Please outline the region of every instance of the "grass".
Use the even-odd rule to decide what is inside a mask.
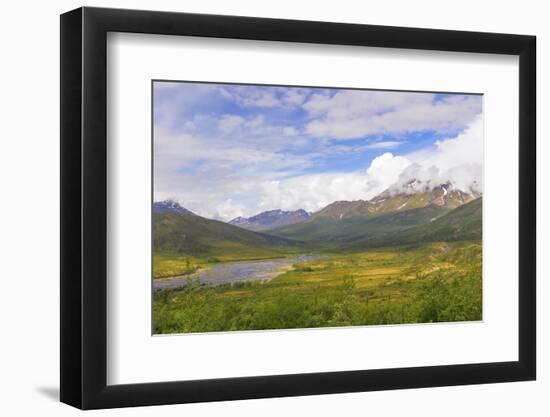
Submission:
[[[469,242],[437,243],[412,245],[344,254],[331,254],[315,261],[296,264],[293,269],[266,283],[252,282],[215,286],[204,286],[190,280],[184,288],[177,290],[165,290],[154,294],[153,317],[154,333],[175,333],[298,328],[480,320],[482,316],[481,266],[482,262],[481,242]],[[187,267],[185,260],[160,257],[159,272],[170,270],[171,261],[178,267]],[[202,259],[192,259],[190,265],[201,265]]]
[[[171,251],[155,252],[153,256],[153,279],[159,279],[192,274],[200,269],[207,269],[219,263],[275,259],[295,256],[299,253],[291,250],[283,251],[277,253],[260,249],[248,248],[240,248],[240,250],[231,251],[219,256],[212,256],[208,255],[202,256],[193,256]]]
[[[209,265],[205,260],[181,254],[167,252],[155,253],[153,257],[153,278],[164,278],[181,275],[186,275],[194,273],[199,269]]]

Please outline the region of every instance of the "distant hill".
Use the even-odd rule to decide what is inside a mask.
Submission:
[[[482,228],[482,197],[453,209],[433,204],[420,208],[377,215],[365,216],[353,216],[336,220],[331,218],[315,218],[308,222],[272,230],[268,233],[281,237],[292,239],[299,239],[319,247],[331,247],[346,249],[380,246],[387,246],[424,241],[481,240]]]
[[[433,204],[426,207],[377,215],[357,215],[335,219],[328,217],[317,217],[307,222],[280,228],[269,231],[270,234],[290,239],[297,239],[311,243],[330,244],[348,242],[371,237],[397,233],[411,227],[426,223],[443,215],[450,210]]]
[[[263,231],[284,226],[303,222],[309,219],[311,215],[303,209],[293,211],[273,210],[263,212],[251,217],[246,218],[244,217],[237,217],[228,223],[245,229],[256,231]]]
[[[482,240],[482,198],[480,197],[427,222],[393,232],[367,235],[361,238],[349,241],[342,247],[344,249],[370,247],[389,246],[413,243],[443,241]]]
[[[480,195],[472,191],[468,193],[453,187],[450,183],[440,184],[432,188],[415,179],[398,186],[393,186],[370,200],[344,201],[337,201],[316,212],[306,221],[269,230],[268,233],[285,238],[300,240],[324,246],[338,244],[351,244],[355,242],[395,242],[408,238],[403,233],[409,229],[429,224],[425,230],[419,231],[427,239],[431,236],[438,236],[442,240],[449,239],[451,235],[444,236],[446,232],[450,232],[439,219],[448,213],[477,199]],[[455,234],[464,232],[453,229]]]
[[[286,251],[297,244],[286,239],[250,231],[219,221],[207,219],[192,213],[187,210],[183,211],[177,210],[169,210],[153,213],[153,247],[155,252],[174,252],[197,256],[219,256],[225,254],[256,254],[260,256],[274,256],[278,253]]]
[[[443,241],[464,240],[481,240],[482,236],[482,198],[480,197],[455,209],[444,215],[425,225],[419,226],[407,232],[407,235],[414,239],[425,241],[434,241],[439,240]]]
[[[158,213],[156,214],[171,212],[183,214],[195,214],[186,209],[176,202],[171,200],[166,200],[161,202],[153,202],[153,213]]]
[[[424,189],[416,179],[408,183],[403,187],[397,190],[389,189],[370,200],[346,201],[339,201],[332,203],[312,215],[312,219],[326,218],[338,220],[359,216],[374,216],[394,212],[403,211],[425,207],[432,205],[448,209],[452,209],[473,200],[480,196],[473,193],[467,193],[457,189],[453,189],[452,184],[442,184],[428,190]]]
[[[369,247],[391,246],[418,242],[468,240],[480,240],[482,236],[482,198],[461,191],[449,189],[442,185],[429,191],[423,191],[411,194],[385,192],[369,201],[349,202],[335,202],[311,216],[303,210],[291,212],[276,210],[265,212],[247,219],[237,218],[230,224],[201,217],[171,201],[155,203],[153,207],[153,243],[155,252],[174,252],[197,256],[230,257],[235,258],[274,257],[297,251],[333,250],[337,251],[358,250]],[[263,231],[253,231],[246,228],[259,228]],[[279,227],[274,226],[286,222],[292,222]]]

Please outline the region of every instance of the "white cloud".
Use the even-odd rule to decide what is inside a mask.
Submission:
[[[377,142],[371,143],[365,146],[366,149],[389,149],[394,148],[402,144],[398,141],[380,141],[382,142]]]
[[[263,114],[248,118],[237,115],[229,114],[225,114],[218,118],[211,116],[206,116],[196,117],[191,121],[185,123],[183,127],[188,131],[200,131],[197,126],[207,129],[209,125],[215,125],[222,135],[231,135],[238,138],[238,142],[242,142],[255,137],[261,136],[265,146],[269,146],[264,142],[274,136],[295,136],[298,132],[295,128],[267,123],[266,118]],[[281,144],[280,138],[276,144]]]
[[[346,200],[369,200],[385,190],[398,180],[400,174],[411,162],[406,158],[389,153],[385,153],[374,159],[367,170],[350,173],[327,173],[302,176],[280,181],[267,181],[261,184],[261,196],[256,212],[277,208],[292,210],[302,208],[308,211],[316,211],[335,201]]]
[[[244,215],[246,211],[246,207],[242,204],[234,203],[232,199],[228,198],[216,206],[210,217],[216,219],[224,221],[230,220]]]
[[[438,101],[433,101],[433,95],[422,93],[370,91],[357,91],[343,90],[332,96],[321,94],[314,94],[303,106],[309,113],[312,119],[306,126],[306,130],[310,135],[318,137],[326,137],[345,140],[376,134],[400,134],[414,131],[435,130],[440,132],[458,130],[463,128],[481,112],[481,98],[477,96],[450,96]]]
[[[308,211],[316,211],[335,201],[368,199],[373,197],[387,187],[382,177],[375,187],[368,183],[368,177],[363,171],[355,173],[329,173],[303,176],[281,181],[270,181],[262,184],[261,197],[259,201],[257,212],[271,209],[276,207],[287,210],[302,208]]]
[[[310,162],[306,156],[296,156],[280,153],[261,143],[244,143],[229,141],[223,138],[215,139],[202,137],[188,133],[174,134],[159,127],[155,127],[154,160],[154,197],[156,201],[170,199],[178,201],[185,207],[203,216],[226,219],[236,213],[253,214],[264,182],[285,175],[293,175],[296,169],[307,167]],[[266,140],[272,144],[276,141]]]
[[[154,154],[155,158],[155,170],[162,172],[175,172],[198,164],[204,168],[221,167],[234,168],[239,167],[245,176],[250,173],[251,168],[258,167],[268,176],[273,174],[267,167],[271,167],[291,173],[294,167],[307,165],[308,161],[305,157],[279,153],[261,143],[257,143],[253,146],[247,143],[237,144],[223,138],[217,139],[205,138],[186,133],[174,135],[161,128],[156,127],[154,132],[155,138]],[[233,176],[240,174],[239,170],[235,169]]]
[[[294,108],[301,105],[306,101],[308,93],[308,89],[297,88],[275,87],[243,86],[234,85],[232,86],[219,86],[218,91],[221,96],[234,102],[243,107],[273,108],[277,107],[281,108],[286,107],[290,107]]]
[[[368,187],[373,193],[378,194],[382,192],[397,181],[401,173],[411,164],[410,160],[402,156],[395,156],[391,153],[387,152],[379,156],[372,161],[369,167],[366,171],[367,176],[366,181]]]
[[[436,142],[436,148],[430,151],[400,156],[387,152],[375,158],[365,171],[350,173],[329,173],[303,176],[282,181],[272,181],[263,183],[259,203],[255,212],[276,208],[280,208],[289,210],[303,208],[309,211],[315,211],[335,201],[342,200],[367,200],[372,198],[391,187],[397,191],[403,191],[402,185],[415,178],[432,187],[449,182],[453,183],[454,187],[466,191],[482,191],[483,127],[482,118],[478,117],[466,131],[454,138]]]
[[[457,188],[466,191],[472,189],[478,192],[482,192],[483,180],[482,170],[483,164],[483,118],[479,115],[465,131],[454,138],[436,142],[434,150],[414,153],[407,156],[414,164],[409,167],[407,171],[403,172],[400,179],[400,184],[414,178],[421,180],[426,184],[435,185],[450,182]]]
[[[295,136],[299,133],[298,132],[294,127],[288,126],[286,127],[284,127],[282,131],[284,136]]]
[[[282,96],[282,101],[285,105],[290,106],[298,106],[302,104],[306,99],[306,94],[301,93],[299,90],[294,89],[290,89]]]
[[[246,122],[246,127],[248,128],[255,129],[260,127],[264,125],[265,118],[263,115],[259,115],[254,118]]]
[[[368,91],[339,91],[335,94],[313,94],[297,89],[228,88],[210,85],[189,86],[184,90],[176,89],[173,84],[168,83],[161,88],[168,96],[159,95],[155,109],[155,181],[155,200],[171,198],[200,215],[227,220],[239,216],[251,216],[261,211],[279,208],[288,210],[301,208],[315,211],[337,200],[370,199],[394,184],[400,185],[413,178],[435,185],[449,181],[462,190],[482,187],[483,129],[480,97],[452,96],[434,102],[433,95]],[[395,154],[407,140],[406,133],[435,129],[438,133],[463,131],[458,137],[438,141],[428,150],[402,155]],[[242,106],[279,107],[275,110],[254,110],[254,116],[245,112],[240,115],[205,112],[194,114],[188,109],[207,107],[213,91]],[[336,159],[363,154],[365,150],[380,151],[379,156],[362,169],[352,172],[329,172]],[[308,113],[298,123],[284,111],[285,106],[297,110],[300,106]],[[391,135],[387,137],[347,142],[343,140],[364,137],[369,135]],[[325,173],[305,174],[313,166],[324,169]],[[284,115],[274,119],[271,114]]]
[[[242,107],[250,107],[271,108],[280,106],[283,104],[272,89],[267,90],[264,88],[256,88],[248,86],[242,86],[234,85],[236,86],[224,87],[218,87],[218,91],[224,98],[232,100]]]
[[[242,117],[235,115],[223,115],[218,122],[218,128],[221,132],[226,133],[230,133],[238,128],[244,123],[244,119]]]
[[[403,155],[395,155],[388,151],[375,158],[366,169],[349,173],[337,172],[281,177],[281,173],[288,174],[296,167],[303,166],[308,163],[307,159],[283,155],[260,148],[236,147],[219,142],[215,143],[216,153],[205,147],[202,139],[189,135],[171,136],[159,129],[155,133],[155,200],[172,198],[196,213],[207,217],[228,220],[240,216],[250,216],[263,211],[277,208],[291,210],[302,208],[309,211],[315,211],[337,200],[369,200],[395,184],[399,187],[412,179],[417,179],[433,186],[450,181],[457,188],[467,191],[473,188],[481,192],[482,182],[483,139],[483,121],[479,116],[464,132],[455,138],[438,141],[431,150]],[[190,173],[176,172],[178,168],[192,164],[198,160],[207,161]]]
[[[258,107],[267,107],[267,108],[279,106],[280,102],[277,98],[273,93],[262,93],[257,97],[252,100],[251,104]]]

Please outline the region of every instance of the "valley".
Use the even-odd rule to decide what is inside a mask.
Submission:
[[[245,330],[280,329],[366,325],[419,323],[482,320],[481,243],[456,243],[436,243],[376,249],[350,254],[339,254],[294,264],[293,268],[266,282],[247,281],[211,286],[191,279],[181,288],[156,292],[153,299],[153,318],[154,333],[188,333]]]
[[[154,333],[168,333],[312,327],[481,320],[482,198],[479,194],[454,190],[447,183],[427,190],[423,189],[397,193],[387,190],[369,201],[336,201],[316,212],[273,210],[247,218],[241,217],[225,222],[201,217],[173,202],[155,203],[153,217]]]

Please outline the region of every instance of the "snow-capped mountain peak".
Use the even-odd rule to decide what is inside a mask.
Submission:
[[[153,203],[153,213],[160,213],[173,212],[181,214],[195,214],[181,206],[178,202],[171,200],[166,200],[162,201]]]
[[[331,204],[313,214],[313,218],[329,218],[337,220],[358,216],[368,216],[403,211],[425,207],[431,205],[452,209],[478,198],[481,194],[472,190],[468,192],[458,189],[450,182],[439,184],[432,184],[415,179],[412,179],[404,183],[395,185],[369,200],[345,201],[338,201]]]

